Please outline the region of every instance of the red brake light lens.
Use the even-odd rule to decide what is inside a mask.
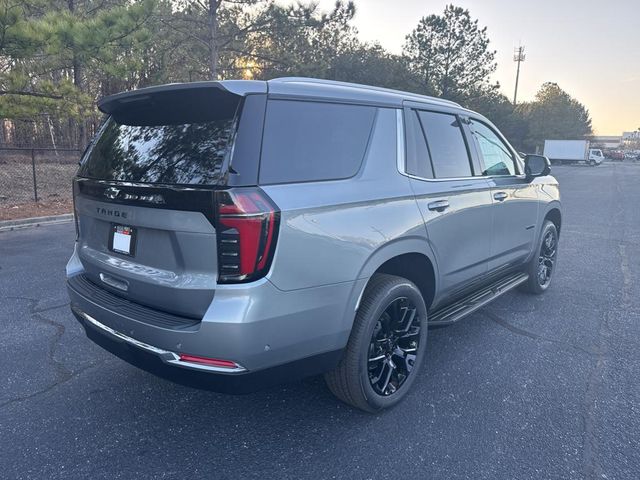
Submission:
[[[216,224],[218,244],[219,278],[220,283],[234,283],[251,281],[264,276],[268,272],[275,247],[279,220],[279,213],[275,205],[260,188],[243,188],[216,192],[217,219]]]
[[[227,360],[217,359],[184,354],[179,355],[181,361],[200,364],[210,366],[233,369],[234,368],[238,368],[238,365],[234,362]]]

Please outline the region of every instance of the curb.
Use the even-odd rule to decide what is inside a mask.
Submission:
[[[0,221],[0,232],[9,231],[30,227],[35,227],[53,224],[65,223],[73,220],[73,214],[65,214],[61,215],[47,216],[12,220]]]

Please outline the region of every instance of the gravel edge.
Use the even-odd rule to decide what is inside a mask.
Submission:
[[[36,227],[45,225],[69,222],[73,220],[73,214],[62,214],[64,215],[59,215],[36,217],[24,219],[20,219],[0,221],[0,232],[9,231],[30,227]]]

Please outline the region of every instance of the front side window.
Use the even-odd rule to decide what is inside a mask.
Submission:
[[[516,173],[514,157],[509,149],[501,139],[488,127],[482,123],[471,120],[471,127],[472,135],[477,145],[483,167],[482,174],[486,176],[511,175],[515,175]]]
[[[363,161],[376,113],[376,107],[366,106],[305,101],[281,100],[270,100],[267,106],[260,167],[259,182],[263,184],[331,180],[349,178],[357,173]]]
[[[420,111],[419,116],[425,135],[434,173],[434,178],[459,178],[472,176],[470,160],[459,120],[455,115],[424,111]]]

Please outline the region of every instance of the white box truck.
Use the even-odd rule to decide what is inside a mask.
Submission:
[[[604,156],[601,149],[594,149],[590,148],[590,143],[586,140],[545,140],[544,149],[544,155],[553,163],[574,163],[585,162],[592,166],[600,165],[604,159]]]

